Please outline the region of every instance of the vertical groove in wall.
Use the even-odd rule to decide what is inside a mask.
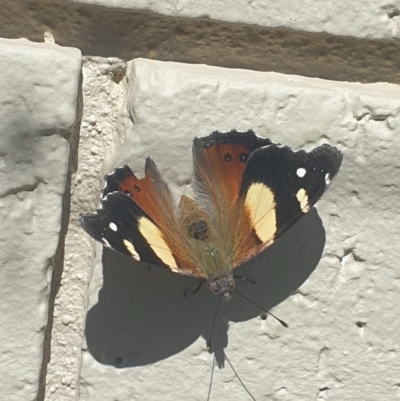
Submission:
[[[80,128],[81,124],[83,103],[82,98],[82,76],[78,92],[77,107],[77,114],[76,121],[73,128],[69,134],[70,148],[66,185],[64,195],[62,202],[62,210],[61,227],[59,241],[56,253],[53,259],[53,269],[49,299],[47,325],[46,327],[43,348],[43,354],[42,365],[40,373],[37,401],[45,401],[46,383],[47,367],[51,359],[51,337],[53,326],[53,318],[55,302],[57,294],[60,288],[62,275],[64,266],[64,260],[65,240],[69,225],[71,204],[71,189],[72,175],[77,171],[78,150],[80,135]]]
[[[79,213],[93,211],[98,205],[101,182],[100,178],[113,160],[116,149],[120,147],[121,135],[116,129],[121,111],[126,109],[126,98],[124,84],[121,80],[125,75],[126,64],[117,59],[83,58],[80,118],[76,121],[79,128],[71,146],[70,169],[67,205],[63,217],[66,221],[63,233],[62,245],[59,254],[57,275],[54,280],[54,285],[49,312],[49,339],[51,339],[51,350],[48,344],[45,349],[39,401],[72,401],[78,399],[81,361],[86,345],[82,340],[85,324],[88,288],[93,270],[93,239],[85,234],[79,223]],[[58,288],[60,277],[62,285]]]

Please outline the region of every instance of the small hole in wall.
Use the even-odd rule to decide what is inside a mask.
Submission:
[[[356,326],[360,328],[362,328],[366,326],[366,322],[356,322]]]
[[[126,64],[121,64],[123,65],[116,65],[112,70],[110,74],[111,76],[112,81],[118,84],[119,84],[126,74]]]
[[[260,316],[262,320],[266,320],[267,319],[267,315],[265,314],[264,314],[260,315]]]
[[[396,17],[400,16],[400,10],[396,9],[393,9],[393,10],[387,13],[387,16],[391,19],[395,18]]]

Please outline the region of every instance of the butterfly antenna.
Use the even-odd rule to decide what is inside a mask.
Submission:
[[[265,312],[270,315],[274,318],[283,326],[287,328],[290,326],[285,322],[277,317],[272,313],[264,309],[241,293],[235,289],[233,290],[245,299]]]
[[[210,380],[209,390],[207,400],[208,401],[210,400],[211,390],[212,389],[213,377],[215,365],[215,353],[212,361],[211,377]]]
[[[210,337],[207,343],[207,346],[210,350],[211,346],[211,342],[214,328],[217,316],[219,309],[221,298],[222,297],[218,297],[218,301],[215,314],[214,317],[211,329]]]
[[[249,395],[253,401],[257,401],[256,400],[250,392],[243,382],[240,378],[230,361],[227,356],[225,352],[223,351],[225,359],[226,359],[235,375],[245,390]]]

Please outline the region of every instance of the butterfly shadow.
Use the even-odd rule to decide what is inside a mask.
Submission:
[[[104,248],[102,260],[103,268],[103,285],[98,296],[98,303],[91,308],[87,315],[85,332],[88,350],[98,362],[120,368],[140,366],[156,362],[175,354],[189,346],[201,335],[208,341],[218,302],[218,298],[203,286],[196,295],[183,297],[186,288],[194,288],[199,284],[196,279],[175,274],[161,268],[149,266],[132,260],[125,256]],[[311,274],[320,260],[325,242],[325,231],[314,208],[268,249],[234,272],[254,280],[255,284],[241,280],[237,281],[236,288],[244,295],[263,308],[267,310],[278,304],[291,295]],[[228,342],[228,321],[246,321],[262,314],[259,308],[235,293],[232,301],[227,303],[221,300],[212,338],[212,348],[219,366],[224,366],[224,350]]]

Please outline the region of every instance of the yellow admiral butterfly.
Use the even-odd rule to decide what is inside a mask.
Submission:
[[[214,132],[208,136],[194,139],[193,144],[194,174],[191,196],[183,195],[176,204],[171,192],[152,159],[146,158],[144,178],[138,179],[127,165],[106,176],[101,201],[101,208],[93,214],[81,214],[81,225],[92,237],[108,247],[138,260],[167,268],[174,272],[195,277],[206,283],[212,292],[229,301],[235,286],[234,271],[244,263],[268,247],[281,235],[310,210],[328,188],[339,171],[343,155],[338,149],[326,144],[318,147],[308,153],[303,150],[295,152],[288,147],[272,143],[269,139],[258,137],[253,131],[243,132],[233,130],[226,133]]]

